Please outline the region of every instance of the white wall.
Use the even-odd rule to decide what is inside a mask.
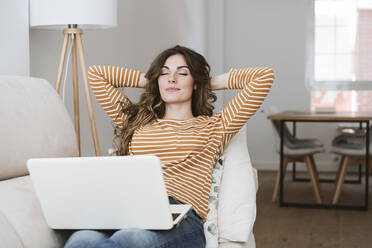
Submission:
[[[30,71],[29,64],[29,35],[28,12],[28,0],[18,0],[16,1],[0,0],[0,75],[11,75],[28,76]]]
[[[177,44],[189,46],[204,54],[212,67],[212,75],[228,71],[231,67],[240,68],[250,66],[272,66],[276,74],[275,84],[264,106],[270,103],[276,105],[282,109],[309,109],[310,96],[305,86],[306,36],[306,20],[311,0],[192,0],[159,0],[155,1],[141,0],[122,1],[118,0],[118,9],[119,23],[117,29],[107,30],[87,31],[83,36],[86,54],[87,64],[103,64],[120,65],[138,69],[145,72],[153,58],[164,49]],[[31,58],[31,75],[48,79],[54,85],[62,38],[62,34],[56,31],[30,30]],[[254,165],[260,169],[278,169],[278,156],[275,151],[274,138],[271,126],[265,115],[259,111],[249,122],[248,141],[249,149]],[[112,128],[109,120],[94,99],[94,108],[101,147],[103,155],[112,142]],[[334,131],[334,126],[327,124],[301,124],[298,128],[299,137],[321,137],[328,147]],[[94,151],[84,98],[81,97],[81,110],[82,147],[83,155],[93,155]],[[230,91],[225,94],[218,92],[219,100],[216,104],[216,109],[220,110],[236,92]],[[316,157],[318,164],[330,168],[335,165],[330,160],[329,153]],[[71,83],[67,83],[66,102],[72,117],[72,100]],[[137,100],[141,90],[131,88],[125,92],[133,101]]]

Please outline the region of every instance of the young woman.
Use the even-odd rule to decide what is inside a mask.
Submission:
[[[124,229],[112,233],[93,231],[77,231],[70,237],[65,247],[170,247],[205,247],[205,240],[203,227],[208,211],[208,200],[211,184],[211,176],[214,165],[233,136],[258,109],[271,88],[274,77],[272,69],[268,67],[262,68],[232,69],[227,73],[211,78],[209,66],[203,56],[186,47],[176,46],[162,52],[152,63],[146,75],[138,71],[120,67],[102,66],[89,66],[89,78],[92,89],[99,103],[112,119],[115,126],[116,155],[137,155],[150,154],[158,156],[161,161],[166,186],[170,202],[174,204],[186,203],[192,205],[194,209],[179,227],[166,231],[153,231],[137,229]],[[241,89],[234,99],[228,103],[221,112],[214,114],[212,103],[217,99],[212,90],[218,89]],[[131,103],[129,99],[118,91],[118,87],[134,87],[145,88],[138,104]]]

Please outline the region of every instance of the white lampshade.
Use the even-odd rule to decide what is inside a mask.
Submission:
[[[30,0],[30,27],[34,28],[51,29],[62,29],[67,28],[67,25],[72,24],[77,24],[79,28],[86,29],[93,29],[112,28],[117,25],[117,0]]]

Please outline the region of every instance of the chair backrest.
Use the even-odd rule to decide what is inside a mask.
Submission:
[[[297,146],[294,143],[296,139],[295,138],[291,133],[287,125],[285,123],[283,127],[284,147],[285,146],[289,148],[293,148]],[[275,136],[275,141],[277,149],[279,149],[280,143],[279,145],[280,129],[280,121],[278,120],[271,120],[272,125],[273,125]],[[268,115],[276,114],[280,112],[279,110],[280,109],[275,106],[269,106],[265,111],[267,114]]]
[[[0,180],[27,175],[26,161],[30,158],[43,157],[55,157],[78,156],[77,141],[73,125],[68,113],[59,96],[47,80],[28,77],[6,76],[0,76],[0,113],[1,117],[0,128]]]
[[[284,123],[283,130],[283,135],[284,139],[283,141],[285,146],[289,148],[295,148],[297,147],[295,143],[296,141],[296,139],[289,130],[288,126],[285,124]],[[278,120],[271,120],[271,122],[277,134],[279,138],[280,136],[280,121]]]

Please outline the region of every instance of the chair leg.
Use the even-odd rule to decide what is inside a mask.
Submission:
[[[276,202],[278,198],[279,194],[280,180],[280,167],[277,173],[277,176],[276,181],[272,198],[272,202]],[[284,179],[284,175],[285,177],[288,162],[288,158],[285,156],[283,160],[283,173],[284,171],[283,177],[283,181]]]
[[[306,155],[308,156],[305,156],[305,162],[308,169],[309,174],[310,178],[313,188],[316,201],[319,204],[323,203],[322,202],[320,194],[319,179],[316,171],[315,164],[314,165],[310,155]]]
[[[340,165],[339,165],[336,176],[335,181],[335,185],[337,185],[337,181],[338,181],[340,176],[342,165],[344,162],[345,156],[343,155],[341,159]]]
[[[320,189],[320,183],[319,174],[317,170],[317,168],[313,155],[310,155],[310,159],[313,169],[315,173],[315,177],[316,181],[317,184],[319,189]]]
[[[336,188],[332,202],[332,204],[337,204],[340,196],[341,191],[346,173],[350,158],[347,156],[344,158],[341,165],[340,166],[341,168],[339,177],[336,184]]]

